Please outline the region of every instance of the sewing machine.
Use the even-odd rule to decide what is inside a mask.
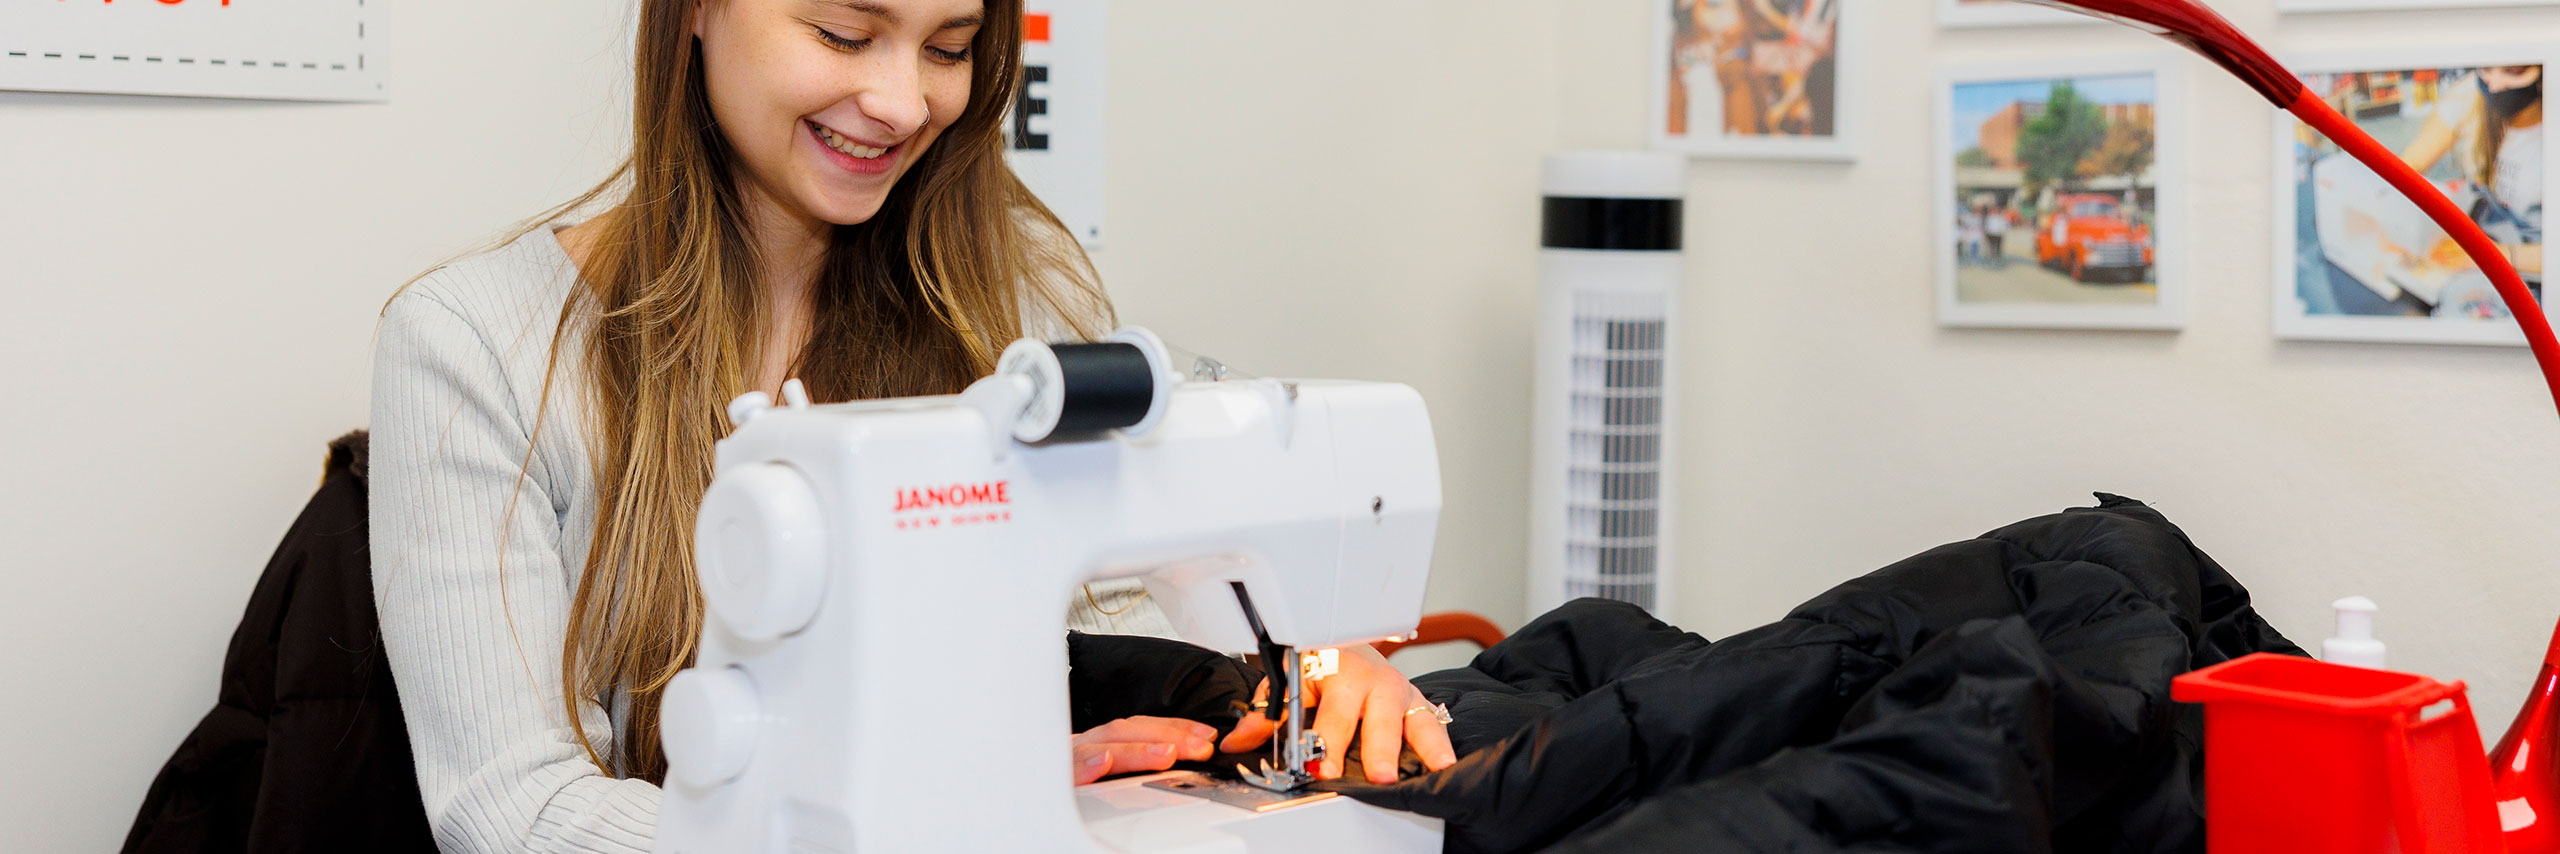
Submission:
[[[1185,640],[1294,666],[1315,650],[1408,635],[1418,621],[1441,501],[1435,446],[1422,399],[1404,385],[1326,381],[1223,380],[1212,362],[1178,374],[1165,347],[1145,330],[1125,329],[1100,344],[1014,343],[992,374],[959,395],[812,406],[794,382],[778,406],[758,392],[731,404],[735,433],[721,442],[697,526],[697,568],[708,608],[696,665],[668,685],[661,731],[670,765],[657,831],[658,852],[1180,851],[1438,852],[1440,822],[1304,789],[1306,767],[1325,747],[1302,722],[1296,679],[1274,678],[1282,727],[1246,782],[1176,771],[1073,787],[1063,621],[1069,597],[1089,580],[1138,576]]]

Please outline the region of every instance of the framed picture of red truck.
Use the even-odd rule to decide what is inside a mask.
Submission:
[[[1938,82],[1936,191],[1931,198],[1937,243],[1938,318],[1943,325],[2175,330],[2183,326],[2187,300],[2183,258],[2178,111],[2162,95],[2176,93],[2173,56],[2148,53],[2116,59],[2072,60],[1946,69]]]
[[[2442,230],[2372,172],[2287,115],[2278,117],[2274,142],[2274,329],[2278,338],[2444,344],[2523,345],[2523,337],[2487,279]],[[2456,46],[2287,57],[2310,88],[2434,182],[2503,247],[2527,284],[2545,303],[2542,218],[2554,141],[2543,129],[2542,76],[2560,51],[2546,44],[2502,47]]]

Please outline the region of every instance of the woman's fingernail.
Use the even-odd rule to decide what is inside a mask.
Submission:
[[[1185,755],[1196,755],[1210,752],[1210,743],[1205,739],[1194,738],[1185,743]]]
[[[1172,750],[1172,746],[1168,744],[1158,743],[1148,745],[1147,750],[1148,754],[1158,756],[1169,755]]]
[[[1081,764],[1088,767],[1102,765],[1108,758],[1108,754],[1097,752],[1082,759]]]

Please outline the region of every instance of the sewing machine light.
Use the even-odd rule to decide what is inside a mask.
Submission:
[[[1339,672],[1339,649],[1329,647],[1302,653],[1302,666],[1303,678],[1309,683],[1332,676]]]

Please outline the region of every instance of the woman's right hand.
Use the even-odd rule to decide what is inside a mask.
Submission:
[[[1209,760],[1214,754],[1215,728],[1193,721],[1162,717],[1140,716],[1118,719],[1073,736],[1074,783],[1081,786],[1108,775],[1169,769],[1177,760]]]

